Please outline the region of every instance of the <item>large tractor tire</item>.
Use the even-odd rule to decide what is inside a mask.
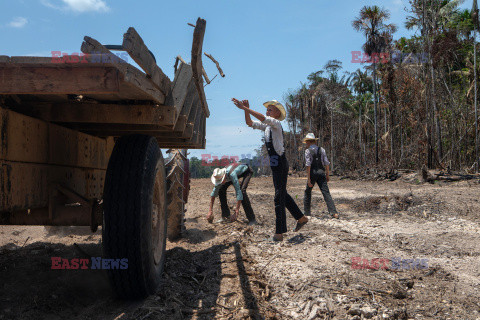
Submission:
[[[144,135],[131,135],[120,138],[116,143],[108,164],[104,190],[104,223],[103,241],[104,259],[128,259],[128,267],[124,269],[109,269],[108,273],[115,292],[121,298],[142,298],[154,293],[158,286],[163,269],[165,254],[167,218],[166,199],[166,177],[163,157],[155,138]]]
[[[173,241],[180,238],[185,228],[184,224],[185,220],[185,206],[188,196],[190,178],[188,164],[188,160],[186,154],[186,149],[179,150],[177,149],[172,149],[168,151],[169,155],[166,165],[167,185],[167,209],[168,219],[167,236],[170,241]]]

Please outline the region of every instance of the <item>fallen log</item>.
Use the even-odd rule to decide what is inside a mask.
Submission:
[[[434,183],[436,181],[444,181],[451,182],[478,179],[480,178],[480,175],[476,174],[464,174],[452,172],[447,172],[447,173],[442,171],[438,172],[430,172],[424,165],[422,168],[422,178],[424,182]]]

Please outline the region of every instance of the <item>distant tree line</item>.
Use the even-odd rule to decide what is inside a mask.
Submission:
[[[451,169],[473,171],[478,163],[478,137],[476,101],[476,83],[479,74],[474,53],[474,28],[478,20],[476,1],[472,10],[462,10],[458,8],[459,1],[446,0],[442,1],[410,0],[406,10],[410,13],[404,26],[417,32],[412,37],[392,39],[397,27],[388,23],[389,12],[377,6],[364,6],[352,24],[353,29],[362,33],[366,40],[362,50],[372,58],[361,68],[352,73],[342,72],[342,63],[336,59],[328,61],[321,70],[311,73],[300,87],[285,93],[284,100],[287,111],[286,123],[289,133],[285,132],[287,156],[291,167],[300,171],[303,167],[303,153],[302,138],[310,131],[320,138],[319,142],[326,150],[334,169],[341,171],[376,167],[381,169],[402,168],[418,169],[422,167]],[[359,61],[359,52],[352,53],[352,61]]]

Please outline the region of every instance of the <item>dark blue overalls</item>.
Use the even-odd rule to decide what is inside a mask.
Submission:
[[[310,148],[312,155],[312,161],[310,171],[310,181],[313,186],[317,183],[321,191],[328,208],[329,213],[332,215],[336,214],[337,212],[335,205],[329,190],[327,182],[325,168],[322,162],[321,157],[321,149],[322,148],[318,147],[317,152],[313,152]],[[304,194],[304,209],[305,215],[310,216],[311,214],[311,197],[312,187],[308,187],[308,179],[306,187]]]
[[[273,133],[270,127],[270,138],[269,142],[265,136],[265,143],[270,160],[270,164],[272,172],[275,191],[274,201],[275,205],[276,223],[276,234],[281,234],[287,232],[287,228],[285,206],[289,211],[296,220],[303,218],[303,214],[291,196],[287,192],[286,188],[287,184],[289,165],[284,152],[281,156],[275,151],[273,144]],[[282,129],[282,137],[283,135],[283,127]]]

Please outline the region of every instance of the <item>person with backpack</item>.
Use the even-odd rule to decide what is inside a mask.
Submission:
[[[307,173],[307,184],[304,196],[304,209],[305,215],[311,216],[311,194],[313,186],[317,183],[322,193],[330,215],[333,217],[338,219],[339,216],[332,198],[327,184],[330,179],[329,175],[330,167],[329,169],[330,162],[329,162],[324,148],[318,147],[316,144],[317,139],[313,133],[308,133],[302,142],[306,144],[305,157],[305,162]]]
[[[289,166],[285,153],[284,144],[283,129],[281,123],[286,117],[285,109],[282,104],[275,100],[268,101],[263,104],[267,109],[266,116],[249,108],[249,103],[247,99],[242,101],[232,98],[233,103],[240,109],[245,111],[245,120],[247,125],[255,129],[264,131],[264,136],[266,148],[269,155],[270,165],[273,177],[273,183],[275,190],[274,201],[275,205],[276,227],[272,241],[283,241],[283,233],[287,233],[286,214],[286,207],[297,222],[294,232],[297,231],[308,222],[308,218],[302,213],[293,199],[286,190]],[[260,121],[252,121],[250,115],[252,115]]]
[[[253,174],[253,170],[248,165],[239,163],[234,163],[224,168],[218,168],[214,169],[211,180],[214,185],[213,190],[211,194],[210,209],[206,220],[211,223],[213,222],[213,208],[215,197],[219,196],[222,213],[222,219],[219,221],[234,221],[237,219],[241,203],[242,205],[250,225],[254,225],[257,224],[255,216],[248,196],[246,191],[250,180]],[[235,208],[234,215],[230,216],[230,210],[228,205],[226,196],[227,190],[230,185],[234,186],[236,193],[237,202]],[[243,178],[242,183],[238,183],[240,178]]]

